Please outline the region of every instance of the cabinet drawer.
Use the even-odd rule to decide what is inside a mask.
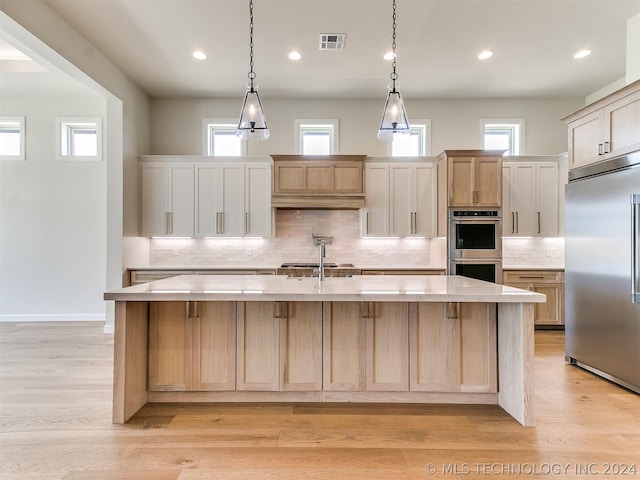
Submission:
[[[562,271],[536,271],[515,270],[511,271],[503,271],[503,284],[521,283],[523,284],[554,283],[563,283],[563,278],[564,276]]]

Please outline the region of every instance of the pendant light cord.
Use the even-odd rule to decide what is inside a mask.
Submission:
[[[393,23],[392,27],[393,31],[392,36],[392,50],[393,58],[392,67],[393,71],[390,75],[392,82],[392,91],[396,92],[396,81],[398,77],[396,70],[396,57],[397,59],[396,50],[396,0],[393,0]]]
[[[250,81],[250,90],[254,92],[254,80],[256,75],[253,69],[254,68],[253,51],[253,29],[254,25],[253,18],[253,0],[250,0],[249,5],[250,18],[250,22],[249,27],[250,25],[250,72],[248,73],[248,77]]]

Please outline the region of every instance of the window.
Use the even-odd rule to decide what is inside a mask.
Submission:
[[[431,149],[430,144],[431,130],[430,119],[419,119],[414,120],[410,120],[411,134],[403,134],[397,133],[393,134],[393,140],[388,145],[388,154],[394,157],[413,156],[422,156],[429,155]]]
[[[57,160],[77,160],[100,161],[101,157],[102,134],[101,129],[101,119],[97,118],[56,118],[57,130]]]
[[[338,119],[319,120],[299,119],[295,119],[296,141],[296,151],[301,154],[306,155],[325,155],[337,153],[338,137]]]
[[[14,117],[0,116],[0,159],[7,160],[25,160],[25,117]]]
[[[221,119],[205,118],[203,121],[203,155],[212,156],[242,156],[246,154],[246,141],[236,135],[237,125],[237,119]]]
[[[508,119],[504,120],[498,119],[483,119],[481,122],[481,132],[483,148],[494,150],[507,150],[504,155],[519,155],[524,154],[524,119]]]

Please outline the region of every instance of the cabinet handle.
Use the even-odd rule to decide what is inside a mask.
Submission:
[[[447,318],[450,319],[458,319],[459,317],[459,302],[448,302],[447,306],[448,308]]]
[[[216,217],[216,234],[220,234],[224,233],[223,217],[223,213],[221,212],[217,212]]]
[[[199,305],[197,301],[186,301],[186,318],[198,318],[200,315],[199,309]]]
[[[165,212],[165,225],[164,232],[165,234],[169,234],[170,233],[169,228],[169,212]]]
[[[631,217],[631,232],[632,236],[631,240],[632,250],[632,264],[631,268],[632,272],[632,303],[640,303],[640,241],[637,239],[640,232],[640,194],[631,194],[631,201],[632,212]]]
[[[412,234],[416,234],[417,232],[417,213],[415,212],[411,212],[411,232]]]
[[[515,212],[511,212],[512,214],[512,234],[515,234]]]
[[[276,301],[275,303],[274,301],[275,310],[274,317],[280,319],[284,319],[288,318],[288,302],[286,302]]]
[[[473,204],[477,204],[478,202],[478,192],[479,191],[475,190],[472,193],[472,202]]]
[[[604,155],[604,147],[603,143],[599,143],[601,144],[598,144],[598,154],[599,156]]]
[[[249,234],[249,212],[245,212],[245,226],[244,231],[245,235]]]
[[[610,153],[610,143],[609,141],[605,141],[604,144],[604,153]]]
[[[282,318],[281,315],[281,302],[276,301],[274,304],[275,309],[274,316],[276,318]]]
[[[546,277],[542,276],[528,276],[523,275],[519,276],[520,279],[537,280],[542,280]]]
[[[173,218],[173,212],[169,212],[169,233],[172,234],[174,233]]]
[[[373,308],[372,307],[371,302],[360,302],[360,317],[364,319],[372,319],[373,317],[372,312]]]
[[[515,221],[516,219],[515,228],[515,233],[517,234],[519,231],[519,216],[517,210],[515,213]]]
[[[368,210],[365,214],[365,230],[366,234],[369,234],[369,214]]]
[[[541,232],[541,212],[538,211],[537,214],[537,216],[538,232],[536,233],[540,234]]]

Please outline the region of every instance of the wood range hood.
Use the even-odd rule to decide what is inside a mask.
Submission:
[[[272,195],[272,206],[278,208],[305,209],[358,209],[363,207],[365,202],[363,172],[363,166],[366,155],[271,155],[274,162],[274,177]]]

